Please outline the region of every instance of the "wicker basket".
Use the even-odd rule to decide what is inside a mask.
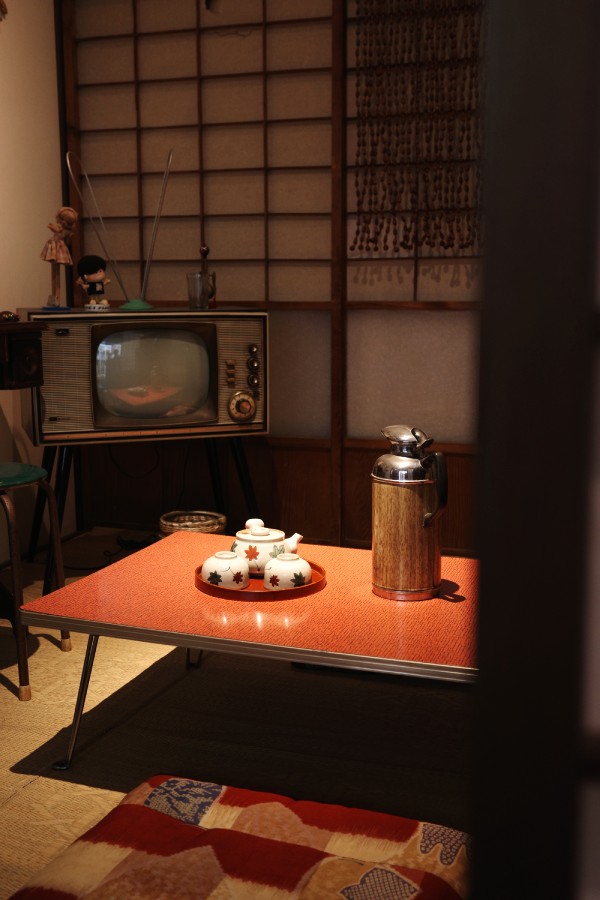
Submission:
[[[177,510],[165,514],[160,517],[160,532],[163,537],[178,531],[184,531],[208,533],[225,533],[227,522],[226,516],[220,513],[208,511],[183,511]]]

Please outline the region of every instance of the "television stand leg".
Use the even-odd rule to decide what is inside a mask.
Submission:
[[[224,498],[217,449],[216,444],[216,440],[212,438],[206,438],[206,447],[209,467],[217,511],[224,512]]]
[[[55,492],[59,529],[62,525],[70,475],[74,449],[70,446],[61,446],[59,449],[59,456],[55,486]],[[51,589],[51,585],[54,573],[54,555],[52,545],[50,545],[48,550],[43,589],[44,594],[48,593]]]
[[[62,525],[70,474],[71,461],[75,459],[75,482],[76,520],[78,529],[82,518],[80,507],[81,502],[79,485],[80,481],[78,448],[62,446],[58,448],[54,446],[44,447],[41,465],[48,474],[48,481],[51,482],[55,465],[57,448],[60,452],[59,459],[59,465],[55,481],[55,491],[59,520],[59,524]],[[38,543],[46,505],[46,495],[42,492],[38,492],[35,503],[27,557],[28,562],[33,562],[37,551]]]
[[[240,438],[229,438],[229,440],[237,470],[249,513],[250,518],[260,518],[257,500],[256,499],[250,474],[247,464],[244,448]]]
[[[38,491],[35,504],[28,551],[27,558],[29,562],[33,562],[36,552],[42,523],[46,504],[46,494],[42,491]],[[48,474],[48,481],[51,481],[53,472],[57,448],[54,446],[46,446],[43,451],[43,456],[41,465]]]

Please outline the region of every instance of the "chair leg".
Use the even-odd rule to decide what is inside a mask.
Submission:
[[[31,690],[29,682],[28,654],[27,645],[27,631],[21,621],[20,608],[23,602],[23,592],[20,547],[14,506],[10,497],[4,492],[0,492],[0,501],[6,514],[8,529],[9,549],[11,561],[12,592],[14,608],[14,629],[16,644],[19,682],[18,697],[20,701],[27,701],[31,699]]]
[[[45,493],[48,507],[51,543],[49,547],[43,589],[45,595],[51,588],[50,582],[52,573],[54,574],[56,587],[61,588],[65,584],[63,559],[62,554],[61,530],[59,521],[57,504],[54,492],[48,481],[42,479],[38,485]],[[69,632],[62,630],[61,635],[61,650],[65,652],[71,650],[72,646]]]

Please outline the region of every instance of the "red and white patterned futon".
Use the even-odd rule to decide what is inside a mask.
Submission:
[[[85,897],[97,900],[154,900],[160,898],[224,900],[228,898],[259,898],[267,900],[341,897],[347,900],[464,900],[468,894],[468,835],[450,828],[391,815],[308,801],[297,801],[278,795],[170,776],[154,776],[126,795],[120,804],[13,895],[13,899],[68,900]]]

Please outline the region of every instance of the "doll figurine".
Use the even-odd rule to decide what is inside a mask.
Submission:
[[[110,284],[110,279],[106,278],[106,262],[102,257],[95,255],[86,255],[79,260],[77,266],[77,270],[79,277],[76,283],[85,289],[91,303],[104,304],[109,303],[104,298],[104,293],[105,285]]]
[[[72,260],[68,245],[75,231],[78,219],[78,214],[72,207],[61,207],[56,214],[56,221],[47,225],[53,234],[47,241],[40,255],[41,259],[51,263],[51,294],[48,299],[48,306],[60,306],[60,265],[72,265]]]

